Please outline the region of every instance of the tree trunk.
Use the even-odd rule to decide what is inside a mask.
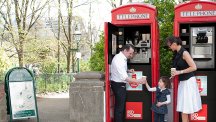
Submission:
[[[122,5],[123,0],[120,0],[120,5]]]
[[[57,58],[58,59],[57,72],[60,73],[60,23],[61,17],[60,19],[61,15],[61,11],[60,8],[61,10],[60,5],[61,5],[60,0],[58,0],[58,37],[57,35],[58,45]]]
[[[93,46],[92,37],[92,28],[91,24],[92,26],[91,21],[92,20],[91,9],[92,9],[91,0],[90,0],[89,9],[89,20],[88,27],[89,25],[88,30],[88,36],[90,44],[90,48],[91,50],[90,54],[92,57],[92,44]]]
[[[70,51],[67,51],[67,73],[71,72],[70,71],[70,62],[71,57],[70,53],[71,55]]]
[[[23,43],[25,39],[25,35],[21,32],[19,34],[19,44],[18,48],[19,46],[18,53],[19,67],[23,67],[24,65],[24,54],[23,52],[24,48],[23,50],[24,44]]]
[[[35,0],[31,1],[31,4],[29,3],[30,1],[28,0],[10,0],[4,0],[6,1],[6,5],[7,13],[3,16],[4,18],[5,24],[9,25],[7,26],[9,27],[13,27],[14,29],[7,28],[7,32],[8,30],[11,35],[13,40],[11,43],[16,50],[18,52],[16,52],[18,56],[19,66],[22,67],[24,66],[24,44],[26,40],[26,35],[27,37],[28,33],[33,26],[39,18],[41,15],[41,13],[45,7],[47,5],[48,1],[41,5],[36,5],[37,1],[36,3]],[[0,9],[2,16],[4,12],[2,13],[2,12]],[[14,37],[17,37],[18,34],[18,39]],[[15,20],[15,24],[14,22],[11,22]],[[26,20],[29,19],[30,21]],[[10,12],[13,11],[15,12]],[[29,14],[30,16],[27,15]],[[8,17],[8,22],[7,20]],[[38,16],[37,14],[38,12]],[[13,7],[15,8],[12,8]],[[11,19],[12,18],[14,19]]]
[[[24,58],[23,51],[23,44],[21,40],[20,42],[20,48],[18,52],[18,57],[19,63],[19,67],[23,67],[24,62],[23,61],[23,56]]]
[[[75,72],[75,65],[76,63],[74,57],[74,53],[72,53],[72,72]]]
[[[71,54],[72,40],[71,36],[72,34],[72,30],[71,32],[72,28],[71,30],[72,19],[72,15],[73,3],[72,5],[73,1],[74,0],[70,0],[69,2],[68,9],[68,47],[67,51],[68,49],[67,54],[67,73],[71,72],[70,71],[71,61]]]

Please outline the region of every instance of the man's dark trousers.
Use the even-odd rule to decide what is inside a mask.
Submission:
[[[126,84],[124,83],[120,83],[112,81],[111,82],[111,87],[115,96],[115,101],[114,116],[114,122],[124,122],[124,116],[126,97]]]

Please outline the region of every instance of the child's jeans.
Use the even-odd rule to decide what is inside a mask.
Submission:
[[[164,122],[164,118],[165,114],[162,114],[154,113],[154,122]]]

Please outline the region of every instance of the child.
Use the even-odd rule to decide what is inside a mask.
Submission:
[[[149,88],[151,87],[149,86],[147,81],[146,80],[146,85],[145,83],[147,89],[152,92],[156,92],[156,98],[155,102],[152,106],[151,108],[154,113],[154,122],[164,122],[164,118],[165,114],[169,113],[168,112],[167,105],[168,104],[172,101],[171,100],[169,88],[171,87],[171,83],[169,77],[164,76],[160,77],[160,79],[158,83],[158,87]]]

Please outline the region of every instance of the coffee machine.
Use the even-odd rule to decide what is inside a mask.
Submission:
[[[214,64],[215,58],[215,45],[213,40],[215,39],[214,35],[215,32],[214,27],[191,27],[191,37],[190,50],[192,57],[194,60],[197,66],[197,68],[215,68],[215,62]]]
[[[151,43],[150,37],[150,33],[142,33],[141,35],[139,31],[135,31],[134,37],[134,41],[128,41],[130,42],[128,43],[133,42],[132,44],[135,46],[136,50],[136,52],[133,58],[131,60],[130,58],[130,63],[149,63],[151,56],[150,41]]]

